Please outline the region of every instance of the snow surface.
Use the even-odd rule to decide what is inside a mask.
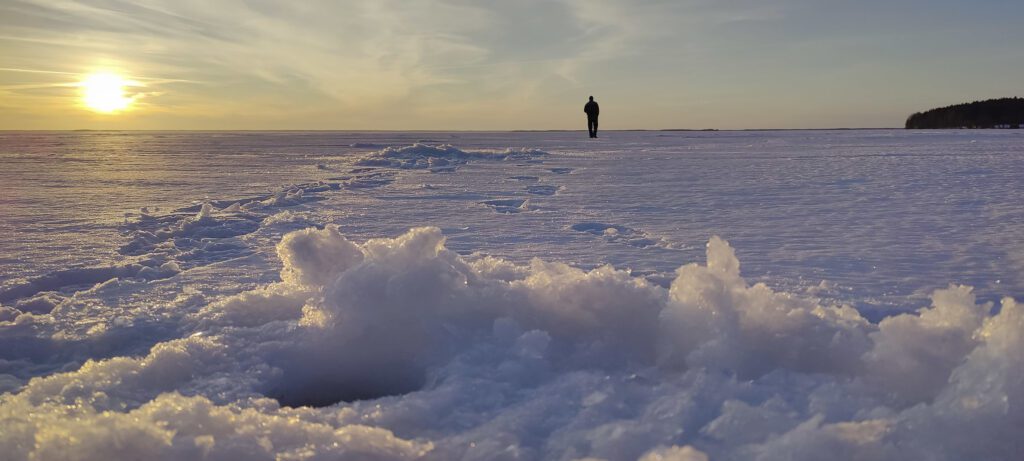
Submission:
[[[1024,309],[1013,300],[1024,298],[1023,136],[1016,132],[813,131],[809,132],[609,132],[596,141],[565,133],[0,133],[0,208],[0,450],[11,459],[542,459],[674,460],[819,459],[1016,459],[1024,445]]]

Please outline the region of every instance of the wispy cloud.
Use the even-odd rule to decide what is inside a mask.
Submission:
[[[157,127],[175,117],[177,126],[201,126],[385,128],[512,128],[576,126],[563,120],[578,111],[575,104],[590,91],[600,91],[620,113],[653,126],[728,121],[728,113],[758,103],[764,117],[786,111],[779,101],[799,99],[801,90],[786,82],[807,82],[809,74],[839,75],[846,85],[865,77],[854,72],[905,63],[905,56],[935,44],[910,40],[905,54],[882,62],[873,48],[898,31],[914,9],[871,0],[857,9],[807,0],[525,0],[506,2],[462,0],[313,0],[294,2],[267,0],[7,0],[0,4],[0,95],[8,111],[33,112],[45,121],[44,111],[71,104],[77,96],[67,85],[96,70],[116,71],[146,84],[147,98],[136,114],[116,121],[129,126]],[[971,43],[990,43],[990,30],[975,24],[975,34],[956,39],[930,36],[953,53]],[[697,99],[717,102],[698,114],[668,105],[692,103]],[[1003,3],[984,20],[997,21],[1023,8]],[[74,110],[49,114],[63,126],[78,124]],[[1019,31],[1002,33],[1002,43],[1022,43],[1024,36]],[[933,12],[910,15],[912,21],[926,15],[933,28],[944,19]],[[964,28],[964,13],[948,21]],[[872,10],[892,16],[872,21]],[[837,43],[834,60],[829,54],[827,43]],[[1006,45],[993,44],[987,48],[994,53]],[[151,111],[161,118],[145,118]]]

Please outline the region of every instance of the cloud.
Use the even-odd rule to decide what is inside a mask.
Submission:
[[[4,65],[77,74],[99,67],[119,69],[138,79],[153,78],[152,87],[162,95],[149,101],[156,108],[162,104],[193,115],[261,113],[277,118],[321,111],[400,115],[443,100],[464,110],[479,110],[483,104],[511,105],[544,89],[552,77],[572,86],[580,85],[580,69],[589,62],[615,59],[644,27],[623,5],[598,5],[585,8],[575,2],[505,2],[489,4],[439,0],[412,3],[359,0],[340,2],[321,1],[286,5],[275,2],[193,2],[99,0],[78,2],[15,1],[3,6],[5,20],[1,23],[8,41],[20,41],[19,52],[5,58]]]
[[[153,97],[131,117],[98,119],[86,113],[67,113],[76,95],[68,91],[38,91],[18,85],[68,83],[68,79],[15,76],[0,71],[0,85],[8,108],[77,129],[88,122],[126,127],[319,128],[514,128],[569,127],[579,98],[600,90],[622,118],[649,127],[675,127],[692,123],[717,126],[774,127],[781,124],[875,126],[901,123],[907,112],[921,108],[904,101],[947,94],[963,83],[964,73],[948,72],[936,80],[934,69],[946,68],[948,61],[989,59],[1004,67],[1020,34],[1004,21],[1020,8],[1005,4],[992,9],[897,7],[877,2],[857,8],[797,0],[767,3],[748,0],[627,1],[623,0],[484,2],[465,0],[428,0],[413,2],[359,0],[286,3],[264,0],[241,1],[11,0],[0,5],[0,42],[7,43],[0,67],[83,74],[97,69],[118,70],[137,79],[153,78]],[[993,88],[1012,88],[1001,71],[985,77]],[[907,56],[928,57],[918,68],[906,69]],[[892,99],[894,88],[911,88],[900,102]],[[819,101],[807,101],[808,90],[830,95]],[[964,33],[939,35],[934,31],[955,26]]]

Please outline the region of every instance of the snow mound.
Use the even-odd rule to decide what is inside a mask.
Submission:
[[[509,160],[528,160],[546,156],[546,152],[529,149],[514,149],[510,148],[503,151],[466,152],[448,144],[435,146],[418,143],[410,146],[398,147],[388,147],[358,160],[356,164],[361,166],[384,167],[400,169],[424,169],[436,172],[454,171],[459,166],[474,160],[504,161]]]
[[[71,268],[57,271],[19,283],[13,283],[0,290],[0,302],[7,302],[19,300],[19,306],[36,306],[27,309],[20,307],[23,311],[38,312],[47,312],[55,306],[48,303],[39,303],[39,295],[46,292],[69,291],[77,289],[83,289],[118,278],[123,279],[155,280],[171,277],[181,270],[175,261],[162,262],[158,260],[148,260],[138,264],[128,264],[120,266]],[[40,309],[38,305],[46,305],[47,309]]]
[[[480,203],[490,208],[495,212],[501,214],[514,214],[531,210],[529,199],[494,199],[492,200],[487,200]]]
[[[995,315],[963,285],[936,291],[931,307],[871,324],[850,306],[833,306],[745,281],[734,248],[717,236],[708,241],[705,264],[684,264],[667,290],[609,265],[586,271],[560,263],[535,260],[525,267],[495,258],[465,258],[447,248],[439,228],[415,228],[398,237],[352,242],[331,225],[288,233],[278,245],[282,280],[215,302],[188,316],[182,338],[156,344],[147,355],[88,362],[76,370],[33,379],[18,391],[0,396],[0,448],[12,459],[201,459],[598,459],[623,460],[790,459],[1014,459],[1023,447],[1019,435],[1024,425],[1024,309],[1007,297]]]
[[[674,245],[662,238],[652,236],[642,231],[621,225],[610,224],[599,222],[580,222],[569,227],[574,231],[601,237],[610,242],[620,243],[638,248],[660,247],[667,248],[674,248]]]

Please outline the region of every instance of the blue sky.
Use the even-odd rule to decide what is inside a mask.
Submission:
[[[551,1],[379,0],[285,2],[260,0],[164,0],[134,1],[2,0],[0,12],[0,129],[122,128],[127,129],[580,129],[584,124],[582,105],[592,93],[602,105],[603,128],[795,128],[900,126],[913,111],[966,101],[1024,94],[1024,2],[989,1],[683,0],[676,1],[564,0]],[[94,72],[113,72],[135,82],[127,91],[133,102],[129,110],[105,115],[83,108],[78,83]]]

